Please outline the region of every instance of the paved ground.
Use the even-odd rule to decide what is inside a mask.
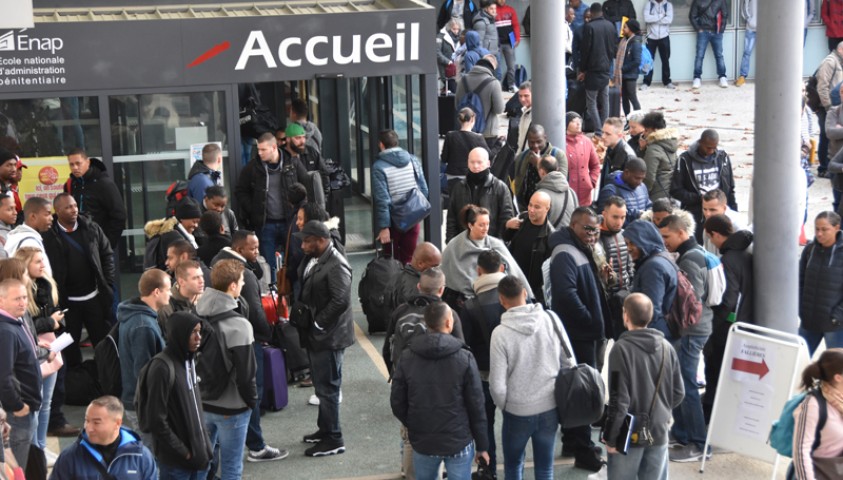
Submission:
[[[314,432],[317,409],[305,404],[313,389],[290,388],[290,405],[281,412],[267,414],[262,421],[266,439],[271,445],[290,450],[290,457],[284,461],[259,464],[246,464],[243,478],[328,479],[367,478],[372,479],[399,479],[399,450],[398,423],[392,416],[388,401],[389,391],[384,368],[379,356],[383,341],[383,335],[365,336],[366,322],[359,305],[355,309],[358,342],[346,351],[344,370],[344,401],[341,412],[347,450],[343,455],[320,459],[312,459],[302,456],[306,445],[300,442],[302,435]],[[704,128],[715,127],[720,131],[722,147],[729,151],[734,165],[738,192],[737,199],[741,212],[747,212],[753,161],[754,84],[749,83],[745,87],[722,89],[713,84],[705,84],[699,93],[691,93],[688,83],[673,91],[658,87],[639,93],[643,108],[663,108],[669,125],[680,128],[684,145],[689,145]],[[747,479],[771,478],[772,466],[734,454],[717,452],[707,465],[705,477],[719,479],[740,476]],[[810,217],[830,205],[830,186],[827,180],[819,179],[810,192]],[[589,473],[573,468],[570,459],[559,459],[555,477],[559,479],[586,479]],[[671,464],[670,475],[675,479],[700,478],[697,464]],[[354,270],[354,288],[371,257],[370,253],[352,255],[350,259]],[[66,407],[69,418],[76,424],[82,424],[84,411],[78,407]],[[500,416],[497,423],[499,439]]]

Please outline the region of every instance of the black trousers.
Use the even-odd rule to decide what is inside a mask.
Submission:
[[[670,36],[664,37],[666,38],[655,40],[651,39],[647,39],[646,44],[647,48],[650,52],[654,59],[657,49],[659,55],[662,71],[662,81],[663,85],[667,85],[671,83],[670,62]],[[643,83],[647,85],[651,85],[654,72],[652,68],[651,71],[646,75],[644,77]]]
[[[66,329],[74,339],[74,343],[67,347],[63,352],[64,361],[67,366],[73,367],[82,363],[82,356],[79,344],[81,338],[83,325],[87,331],[92,345],[94,346],[100,341],[107,336],[112,324],[111,319],[112,303],[111,296],[101,293],[91,299],[80,302],[68,301],[66,306],[68,310],[65,315]]]

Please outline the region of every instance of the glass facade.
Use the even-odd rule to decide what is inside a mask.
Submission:
[[[69,150],[76,147],[84,148],[91,156],[102,156],[102,144],[100,130],[100,114],[96,97],[65,96],[11,100],[0,100],[0,146],[16,151],[23,158],[62,156]]]

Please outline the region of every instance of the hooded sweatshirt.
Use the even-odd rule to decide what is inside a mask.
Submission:
[[[206,468],[212,456],[212,448],[205,426],[203,409],[194,360],[195,354],[190,352],[189,343],[193,330],[201,321],[199,317],[186,312],[176,312],[169,318],[168,342],[163,352],[154,357],[147,372],[147,384],[149,390],[148,411],[139,412],[152,418],[151,433],[154,439],[154,451],[156,459],[163,464],[188,470],[201,470]],[[164,357],[171,362],[175,370],[170,373],[170,369]],[[170,384],[170,378],[175,379]]]
[[[253,408],[257,400],[256,377],[256,362],[253,349],[254,336],[251,324],[237,312],[239,302],[227,294],[215,289],[208,289],[203,294],[197,304],[197,314],[209,319],[210,326],[215,330],[215,334],[222,336],[223,343],[232,365],[230,376],[218,375],[201,379],[206,382],[228,382],[226,389],[217,400],[203,400],[203,406],[207,411],[224,415],[235,415]],[[202,363],[201,354],[197,359],[198,364]]]
[[[750,231],[740,230],[729,236],[722,245],[720,250],[722,262],[726,277],[726,289],[723,295],[721,304],[713,308],[714,312],[714,329],[725,322],[731,312],[736,313],[736,322],[754,323],[753,267],[753,258],[751,250],[753,235]]]
[[[678,359],[674,350],[659,331],[649,328],[645,328],[624,332],[609,353],[609,402],[604,437],[608,446],[617,447],[617,439],[621,424],[626,414],[630,413],[638,416],[639,422],[645,414],[650,416],[649,428],[654,440],[653,446],[665,445],[668,440],[668,427],[672,414],[672,410],[681,404],[685,393]],[[661,382],[658,381],[663,357],[664,365]],[[656,384],[660,385],[656,393]],[[654,407],[650,413],[650,404]]]
[[[121,398],[125,409],[131,411],[135,410],[134,400],[139,372],[151,358],[161,352],[164,347],[164,339],[157,321],[158,313],[137,297],[120,303],[117,310],[117,319],[120,324],[118,348],[120,355],[120,362],[122,382],[122,393]]]
[[[677,268],[666,252],[663,241],[658,229],[652,222],[637,220],[629,225],[623,232],[623,236],[641,250],[640,256],[635,262],[635,273],[630,291],[634,293],[642,293],[648,296],[654,305],[653,321],[648,326],[659,330],[669,339],[671,335],[665,317],[670,310],[677,291],[678,282]]]
[[[490,53],[488,50],[482,47],[479,33],[473,30],[469,30],[466,34],[465,39],[465,53],[463,59],[463,73],[467,73],[471,71],[475,64],[484,56]]]
[[[393,413],[407,428],[414,450],[424,455],[453,456],[474,441],[478,452],[488,450],[488,443],[485,401],[478,370],[472,354],[465,348],[463,342],[448,334],[432,332],[414,338],[402,355],[394,376],[390,401]]]
[[[50,262],[45,250],[43,239],[40,233],[28,225],[23,224],[16,227],[8,233],[5,243],[5,249],[8,257],[12,257],[18,249],[25,246],[37,247],[43,254],[43,259],[47,275],[53,276]]]
[[[702,225],[704,221],[702,210],[702,197],[706,192],[716,189],[720,189],[726,194],[728,206],[734,210],[738,209],[735,197],[733,172],[729,156],[724,150],[718,149],[710,157],[701,157],[699,150],[699,140],[692,144],[688,150],[680,155],[676,168],[671,180],[670,195],[680,201],[683,209],[694,215],[694,220],[698,223],[699,240],[701,239]]]
[[[501,316],[501,325],[492,332],[490,351],[489,387],[492,398],[497,406],[508,413],[519,416],[533,416],[556,408],[555,393],[555,381],[561,367],[562,347],[559,336],[552,322],[558,321],[547,313],[540,304],[528,304],[511,308]],[[558,324],[559,331],[564,332],[561,324]]]
[[[576,193],[571,190],[565,174],[558,171],[547,173],[536,185],[537,191],[542,191],[548,194],[551,198],[551,204],[547,215],[548,221],[556,230],[566,227],[570,224],[571,216],[573,212],[579,205]]]

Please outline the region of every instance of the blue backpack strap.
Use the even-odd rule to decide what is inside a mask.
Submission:
[[[821,432],[827,420],[827,402],[822,394],[820,389],[815,389],[810,392],[816,398],[818,405],[818,418],[814,441],[812,445],[811,452],[815,451],[821,443]]]

